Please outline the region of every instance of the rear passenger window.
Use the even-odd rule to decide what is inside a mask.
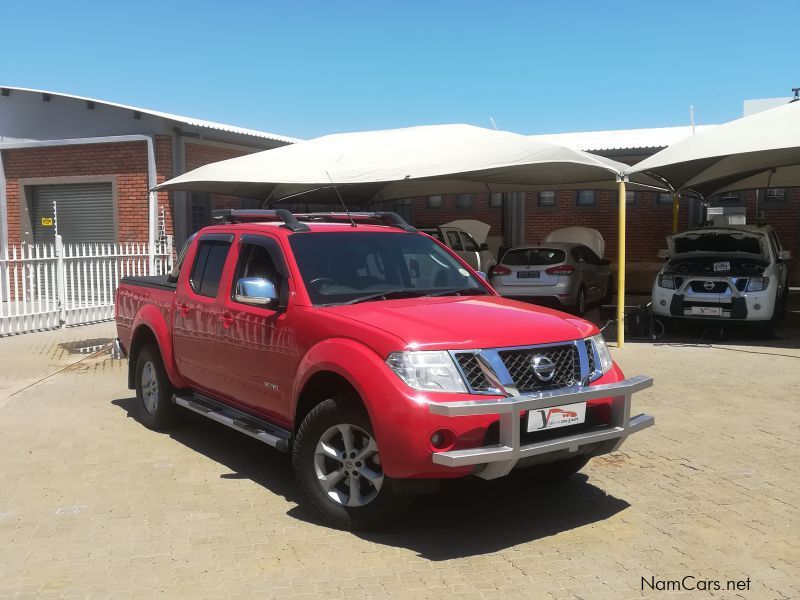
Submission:
[[[222,273],[230,246],[230,242],[214,240],[205,241],[201,239],[190,277],[190,285],[195,292],[201,295],[209,297],[216,297]]]

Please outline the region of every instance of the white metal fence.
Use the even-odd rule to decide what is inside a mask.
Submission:
[[[104,244],[63,244],[61,236],[56,236],[54,244],[23,245],[0,248],[0,335],[113,319],[115,292],[122,277],[136,275],[163,274],[171,270],[173,263],[173,246],[171,237],[156,245],[151,254],[147,243]]]

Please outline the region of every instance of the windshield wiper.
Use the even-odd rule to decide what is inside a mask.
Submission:
[[[383,299],[384,300],[404,298],[419,297],[428,294],[418,290],[406,289],[404,290],[396,290],[386,291],[356,298],[350,301],[341,304],[349,305],[375,300]]]
[[[424,294],[427,296],[434,297],[438,296],[455,295],[485,295],[487,294],[486,290],[479,288],[465,288],[463,289],[450,289]]]

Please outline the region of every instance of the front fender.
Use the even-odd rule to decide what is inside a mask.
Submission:
[[[376,369],[385,366],[382,359],[371,349],[351,339],[343,338],[332,338],[319,343],[308,351],[299,364],[292,395],[291,415],[296,414],[300,394],[310,379],[319,372],[333,372],[349,382],[359,395],[363,402],[373,423],[376,422],[373,418],[374,407],[367,388],[370,377],[375,375]]]
[[[175,388],[182,388],[187,387],[178,370],[175,361],[171,332],[169,324],[172,307],[159,307],[151,303],[147,303],[140,308],[133,320],[131,343],[136,340],[141,328],[147,328],[155,337],[167,375]],[[136,368],[132,360],[130,368]]]

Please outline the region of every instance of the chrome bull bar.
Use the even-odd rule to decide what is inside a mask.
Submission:
[[[521,459],[564,450],[577,453],[582,446],[603,442],[609,442],[604,450],[593,455],[616,451],[628,436],[653,425],[655,421],[653,416],[642,414],[630,417],[632,394],[653,386],[653,378],[646,376],[635,376],[619,382],[586,387],[578,386],[533,394],[511,396],[495,401],[486,400],[453,402],[432,402],[428,405],[430,413],[450,417],[485,415],[499,415],[499,443],[483,447],[437,452],[432,453],[433,463],[450,467],[482,465],[483,469],[475,474],[485,479],[494,479],[508,474]],[[592,400],[611,397],[611,416],[609,425],[600,429],[522,445],[520,412],[543,409],[561,405]]]

